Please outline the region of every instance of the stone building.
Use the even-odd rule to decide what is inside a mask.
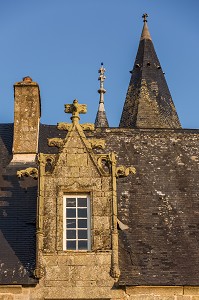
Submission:
[[[28,77],[14,85],[15,106],[14,117],[14,124],[0,124],[0,300],[116,299],[121,300],[195,300],[199,298],[199,130],[186,130],[182,128],[150,36],[147,24],[147,15],[144,14],[144,24],[127,94],[118,128],[110,128],[104,108],[104,69],[103,64],[99,71],[100,86],[99,90],[100,98],[95,124],[82,124],[80,118],[82,113],[86,113],[87,107],[75,100],[70,104],[65,104],[65,112],[71,114],[71,123],[60,123],[56,126],[40,124],[41,104],[38,84]]]

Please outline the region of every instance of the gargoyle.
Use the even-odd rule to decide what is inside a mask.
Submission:
[[[17,171],[17,175],[19,179],[20,178],[24,176],[28,177],[29,176],[35,179],[39,178],[38,177],[38,169],[36,168],[28,167],[30,168],[25,168],[27,169]]]
[[[60,138],[52,138],[48,139],[48,145],[51,146],[58,147],[59,149],[62,145],[63,147],[64,140]]]

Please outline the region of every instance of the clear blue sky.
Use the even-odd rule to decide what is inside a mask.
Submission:
[[[40,86],[42,105],[42,123],[53,124],[62,121],[69,121],[69,116],[64,115],[64,103],[71,103],[76,97],[80,102],[88,105],[88,113],[82,117],[82,122],[94,122],[98,104],[99,96],[97,90],[99,86],[98,77],[98,69],[102,61],[106,69],[106,76],[105,87],[107,91],[105,95],[105,105],[110,127],[118,126],[130,77],[129,71],[133,67],[143,23],[141,17],[146,11],[149,15],[148,24],[155,48],[166,76],[167,81],[182,124],[184,128],[199,128],[199,27],[198,22],[199,0],[44,0],[27,1],[23,0],[0,0],[0,123],[13,122],[13,84],[29,74]]]

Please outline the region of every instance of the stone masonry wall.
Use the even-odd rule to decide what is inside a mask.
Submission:
[[[24,300],[41,299],[52,300],[83,299],[81,300],[90,299],[94,299],[103,300],[107,299],[116,300],[199,300],[199,287],[175,287],[167,286],[169,287],[158,286],[132,287],[112,289],[104,288],[106,287],[97,288],[91,285],[87,287],[80,286],[73,288],[59,286],[59,290],[51,288],[52,294],[51,296],[49,292],[50,288],[46,286],[45,291],[45,295],[37,288],[24,287],[20,286],[0,286],[0,300]],[[65,296],[60,296],[61,292]]]

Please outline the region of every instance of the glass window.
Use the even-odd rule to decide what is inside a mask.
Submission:
[[[64,226],[63,230],[64,236],[63,235],[64,245],[64,250],[90,250],[90,199],[88,195],[79,195],[69,196],[65,195],[63,200],[64,208],[64,219],[63,226]]]

